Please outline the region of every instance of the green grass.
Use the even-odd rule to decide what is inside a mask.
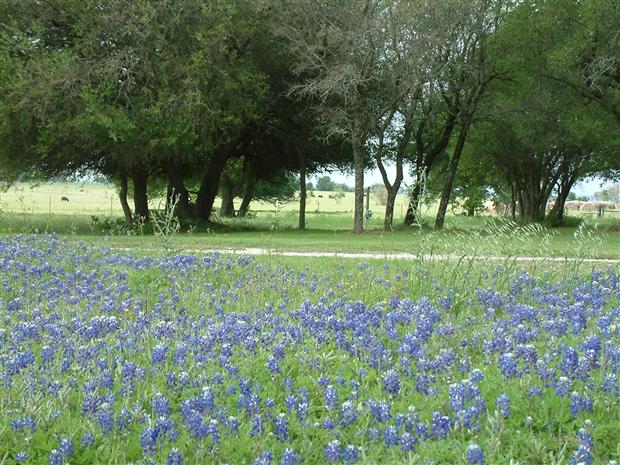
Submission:
[[[308,202],[307,231],[297,231],[297,206],[295,202],[284,203],[277,211],[271,204],[253,203],[251,208],[256,208],[247,219],[222,219],[220,224],[187,229],[172,240],[176,250],[194,250],[244,248],[266,248],[279,251],[332,252],[360,252],[385,254],[403,252],[418,254],[482,255],[620,258],[620,218],[611,216],[600,219],[589,216],[568,219],[568,227],[552,228],[534,226],[520,227],[502,218],[488,213],[470,218],[450,212],[447,216],[445,229],[437,232],[428,227],[403,227],[401,217],[405,204],[402,197],[397,204],[395,230],[382,231],[382,208],[371,199],[371,207],[375,213],[363,234],[351,234],[352,215],[348,209],[352,203],[351,192],[340,202],[329,198],[329,193],[317,193]],[[47,231],[79,238],[94,245],[104,240],[109,246],[155,249],[162,245],[158,238],[145,234],[148,228],[136,228],[128,236],[122,225],[121,214],[113,187],[100,184],[45,184],[32,189],[26,185],[17,185],[0,197],[0,232],[8,234]],[[434,220],[432,207],[426,212],[425,223],[430,226]],[[150,205],[155,208],[162,203],[156,198]],[[70,202],[60,202],[61,195],[66,195]],[[99,225],[93,225],[93,215],[99,219]],[[101,225],[106,221],[113,226],[105,228]],[[321,206],[317,213],[311,206]],[[51,200],[52,214],[48,212]]]
[[[236,222],[219,226],[207,232],[180,233],[173,238],[172,243],[176,250],[234,249],[257,247],[283,251],[328,252],[364,252],[384,254],[403,252],[417,254],[481,255],[620,258],[620,233],[612,228],[612,221],[608,219],[601,224],[585,223],[578,229],[573,227],[559,228],[529,227],[521,228],[493,217],[469,219],[459,217],[460,227],[448,226],[445,230],[437,232],[430,229],[401,228],[385,232],[380,229],[370,229],[361,234],[354,234],[346,229],[310,229],[303,231],[284,226],[277,229],[272,229],[261,223],[242,225]],[[152,235],[135,233],[131,235],[109,235],[90,227],[90,217],[73,215],[61,216],[5,214],[0,220],[4,233],[26,233],[38,230],[70,235],[92,244],[104,243],[112,247],[130,247],[140,249],[155,249],[161,246],[159,239]],[[348,223],[351,219],[342,215],[323,215],[316,219],[309,213],[309,224],[322,221],[327,216],[334,221]]]

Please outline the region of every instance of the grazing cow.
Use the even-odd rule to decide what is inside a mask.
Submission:
[[[68,197],[64,196],[61,196],[61,201],[68,202],[69,202],[69,201]]]

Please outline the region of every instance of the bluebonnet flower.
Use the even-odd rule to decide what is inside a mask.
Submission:
[[[228,420],[228,424],[231,433],[238,433],[238,430],[241,425],[241,423],[237,418],[233,416],[229,416]]]
[[[336,423],[333,419],[329,418],[325,418],[322,423],[322,425],[323,429],[332,430],[336,428]]]
[[[274,418],[274,429],[275,434],[280,440],[284,441],[288,439],[288,428],[289,422],[284,413],[281,413]]]
[[[267,367],[270,372],[274,374],[279,373],[280,373],[279,359],[274,356],[275,355],[270,355],[269,359],[268,357]]]
[[[335,410],[338,406],[339,401],[337,389],[332,385],[328,385],[325,390],[325,405],[327,410]]]
[[[259,414],[258,414],[253,417],[252,422],[252,426],[250,434],[253,437],[260,434],[264,432],[265,428],[264,427],[264,422],[263,417]]]
[[[297,397],[293,394],[290,394],[286,396],[285,401],[285,405],[288,411],[290,412],[298,405],[298,401]]]
[[[445,439],[450,429],[451,424],[450,417],[441,415],[440,412],[435,411],[432,415],[432,419],[431,430],[432,436],[436,439]]]
[[[355,407],[350,401],[346,401],[341,405],[340,414],[340,418],[341,422],[345,427],[349,426],[357,421],[357,412]]]
[[[579,360],[579,356],[576,350],[571,347],[567,347],[564,352],[562,360],[560,365],[563,375],[567,377],[571,377],[574,373],[577,368]]]
[[[283,380],[282,384],[285,390],[293,392],[291,391],[295,390],[293,388],[293,383],[291,379],[290,378],[286,378],[288,379]]]
[[[383,385],[383,389],[391,395],[395,395],[399,392],[401,387],[401,383],[398,375],[395,370],[390,370],[383,375],[382,379]]]
[[[328,461],[332,463],[336,463],[342,461],[342,448],[339,440],[332,440],[326,445],[325,450],[325,455]]]
[[[157,441],[157,431],[152,428],[147,427],[142,430],[140,437],[140,444],[145,454],[153,454]]]
[[[112,409],[109,405],[105,404],[97,411],[97,419],[102,430],[105,435],[109,434],[113,430],[114,424],[114,418]]]
[[[167,465],[181,465],[183,464],[182,455],[179,449],[175,448],[173,448],[168,456]]]
[[[584,428],[580,428],[577,434],[578,442],[581,445],[589,449],[592,449],[593,445],[593,440],[592,436],[588,430],[588,429]]]
[[[36,428],[36,423],[32,417],[26,416],[27,417],[13,419],[11,423],[13,430],[17,432],[20,432],[28,428],[31,432],[34,432]]]
[[[410,452],[414,450],[417,442],[417,438],[408,432],[404,432],[401,436],[400,441],[401,450],[404,452]]]
[[[589,448],[583,445],[579,445],[577,449],[573,454],[569,460],[569,465],[591,465],[593,462],[591,451]]]
[[[177,345],[175,353],[174,362],[176,365],[184,365],[186,360],[187,354],[187,349],[186,345],[182,344],[178,344],[180,345]]]
[[[265,451],[260,454],[252,463],[252,465],[271,465],[273,459],[273,455],[271,451]]]
[[[382,401],[378,401],[369,400],[368,405],[370,410],[371,416],[380,422],[384,423],[388,421],[391,417],[391,406],[389,403]]]
[[[125,407],[122,407],[121,410],[118,415],[116,423],[119,430],[122,431],[128,429],[131,421],[131,414],[129,410]]]
[[[506,418],[510,416],[510,400],[506,394],[501,394],[497,399],[496,403],[498,412],[504,417]]]
[[[558,380],[555,385],[555,389],[558,396],[563,397],[567,395],[571,392],[571,382],[567,377],[561,376]]]
[[[604,380],[603,387],[603,391],[606,393],[612,394],[613,396],[618,397],[619,393],[617,378],[615,373],[610,373],[605,375]]]
[[[387,425],[384,431],[384,441],[386,446],[392,446],[397,445],[399,441],[398,432],[397,428],[393,425]]]
[[[160,344],[153,347],[152,352],[152,365],[155,366],[164,362],[167,356],[168,348],[166,345]]]
[[[218,420],[212,418],[209,422],[208,427],[208,431],[211,436],[212,442],[214,444],[219,444],[220,442],[220,433]]]
[[[300,422],[307,417],[310,405],[309,396],[307,392],[300,392],[300,400],[297,406],[297,417]]]
[[[532,387],[531,387],[528,393],[529,396],[538,396],[538,397],[542,396],[542,389],[538,386],[534,386]]]
[[[22,463],[28,461],[29,457],[28,453],[24,451],[17,452],[14,458],[15,462],[20,463]]]
[[[484,465],[485,461],[484,455],[482,449],[476,444],[470,444],[467,449],[467,459],[469,465]]]
[[[344,459],[345,463],[350,464],[357,463],[359,460],[359,451],[357,446],[350,444],[348,444],[344,449]]]
[[[372,427],[367,429],[366,434],[367,436],[370,441],[379,441],[381,437],[381,433],[379,429],[375,427]]]
[[[517,360],[513,353],[509,352],[501,355],[499,359],[500,368],[504,377],[508,379],[519,376],[519,371],[518,367]]]
[[[84,433],[80,440],[81,444],[85,447],[89,447],[93,445],[95,441],[94,435],[92,433],[88,432]]]
[[[280,465],[298,465],[299,461],[299,456],[291,449],[285,449],[285,450],[282,455],[281,462],[280,460]]]
[[[480,369],[476,368],[471,371],[470,378],[470,380],[475,383],[478,384],[483,380],[484,380],[484,374]]]
[[[170,408],[168,399],[160,393],[155,393],[152,402],[153,411],[157,417],[167,417],[170,413]]]
[[[571,413],[574,417],[578,416],[580,412],[586,411],[591,412],[593,408],[592,400],[589,396],[583,395],[573,391],[570,397],[570,409]]]
[[[60,452],[56,449],[52,449],[48,458],[49,460],[49,464],[52,465],[62,465],[63,463],[63,458]]]
[[[73,448],[73,444],[71,440],[65,437],[63,437],[62,439],[61,437],[59,448],[58,446],[58,451],[63,457],[67,458],[73,455],[74,450]]]

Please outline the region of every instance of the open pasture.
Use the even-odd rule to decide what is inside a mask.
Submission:
[[[618,373],[620,369],[620,283],[617,266],[600,270],[572,267],[521,270],[509,261],[499,264],[472,261],[387,263],[269,257],[248,258],[214,254],[149,256],[119,252],[45,234],[0,237],[0,384],[0,463],[102,464],[113,463],[320,464],[324,463],[517,464],[609,463],[620,458],[620,421]]]
[[[112,184],[59,182],[34,185],[26,183],[17,183],[5,192],[0,192],[0,200],[6,212],[26,215],[49,214],[74,215],[98,215],[123,216],[116,187]],[[307,194],[307,212],[311,214],[327,213],[325,214],[345,213],[351,216],[354,204],[354,194],[350,192],[341,192],[342,197],[332,192],[315,191]],[[298,211],[298,199],[277,204],[263,201],[253,201],[250,208],[256,213],[269,213],[274,214],[277,210],[282,213]],[[370,198],[370,206],[379,225],[384,213],[384,207],[377,202],[377,198],[371,193]],[[403,217],[407,207],[407,199],[405,195],[399,195],[396,201],[395,218]],[[164,208],[165,200],[165,192],[161,191],[161,198],[156,195],[149,200],[149,208],[154,209]],[[241,198],[235,198],[235,207],[238,208],[241,202]],[[221,200],[217,198],[215,203],[218,207]],[[345,227],[350,228],[350,218]],[[130,205],[133,209],[133,201],[129,199]]]
[[[540,225],[520,226],[503,217],[488,213],[470,218],[459,214],[449,214],[446,219],[446,228],[440,232],[425,228],[397,226],[393,231],[382,231],[382,211],[371,195],[372,219],[366,223],[367,231],[361,235],[350,233],[351,212],[345,211],[346,202],[353,203],[347,196],[340,204],[329,198],[330,192],[314,192],[325,197],[325,211],[312,211],[309,199],[306,231],[297,230],[297,204],[292,202],[281,205],[277,211],[272,204],[254,203],[250,218],[221,219],[220,225],[196,227],[176,235],[172,242],[176,250],[234,249],[258,247],[279,251],[292,250],[314,252],[368,252],[386,254],[403,252],[417,254],[481,255],[595,258],[620,258],[620,233],[618,218],[611,216],[599,219],[590,215],[579,219],[569,217],[569,222],[580,227],[548,228]],[[155,237],[136,228],[128,235],[124,229],[102,229],[102,221],[108,220],[112,223],[122,215],[113,187],[101,184],[68,184],[45,184],[33,189],[23,184],[2,194],[0,220],[0,231],[9,234],[44,231],[70,235],[93,244],[103,244],[114,248],[125,247],[153,250],[161,247],[161,242]],[[45,211],[45,204],[51,196],[62,206],[50,214]],[[430,208],[425,219],[428,224],[432,223],[434,210]],[[163,201],[151,201],[151,208],[162,207]],[[59,200],[63,195],[69,198],[69,203]],[[99,224],[93,224],[93,216],[98,218]],[[112,199],[112,216],[110,216],[110,199]]]

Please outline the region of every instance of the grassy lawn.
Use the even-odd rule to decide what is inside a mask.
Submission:
[[[429,228],[402,227],[400,217],[405,204],[403,198],[398,199],[396,211],[396,229],[386,232],[382,230],[382,209],[371,195],[371,204],[374,214],[363,234],[351,234],[352,213],[346,209],[352,207],[352,193],[347,193],[344,199],[337,201],[326,192],[316,192],[308,202],[307,231],[297,231],[297,206],[295,202],[279,205],[277,211],[271,204],[253,203],[251,215],[248,219],[223,219],[219,225],[177,234],[171,242],[175,250],[265,248],[277,251],[394,253],[476,255],[620,258],[620,218],[611,216],[600,219],[591,217],[569,218],[569,227],[547,228],[540,226],[520,227],[488,212],[472,218],[453,213],[447,214],[445,230],[437,232]],[[159,238],[136,231],[131,235],[113,229],[103,230],[100,223],[110,218],[118,219],[121,214],[113,187],[100,184],[46,184],[35,188],[19,185],[2,194],[1,201],[0,230],[5,234],[27,233],[37,230],[69,235],[92,244],[104,243],[111,247],[130,247],[140,249],[155,249],[162,246]],[[425,222],[432,225],[434,208],[426,210]],[[155,209],[161,202],[155,199],[150,205]],[[63,195],[70,199],[68,203],[59,201]],[[93,225],[93,215],[99,219],[99,225]],[[48,210],[51,204],[52,215]]]
[[[364,252],[385,254],[401,252],[421,254],[485,255],[620,258],[620,233],[611,228],[611,221],[600,225],[586,224],[579,228],[562,228],[552,229],[532,227],[521,228],[502,223],[494,218],[487,218],[486,222],[476,219],[470,228],[457,228],[451,227],[439,232],[427,229],[408,228],[385,232],[379,229],[368,230],[362,234],[353,234],[345,229],[312,229],[301,231],[286,227],[274,230],[259,226],[255,230],[238,224],[220,226],[210,232],[179,233],[171,240],[175,250],[265,248],[277,251]],[[88,225],[90,218],[76,215],[62,217],[7,215],[3,219],[3,233],[29,233],[36,229],[66,234],[93,244],[105,244],[111,247],[130,247],[140,249],[152,249],[161,247],[162,243],[159,238],[152,235],[107,235],[91,230]],[[344,222],[349,218],[339,218]]]

